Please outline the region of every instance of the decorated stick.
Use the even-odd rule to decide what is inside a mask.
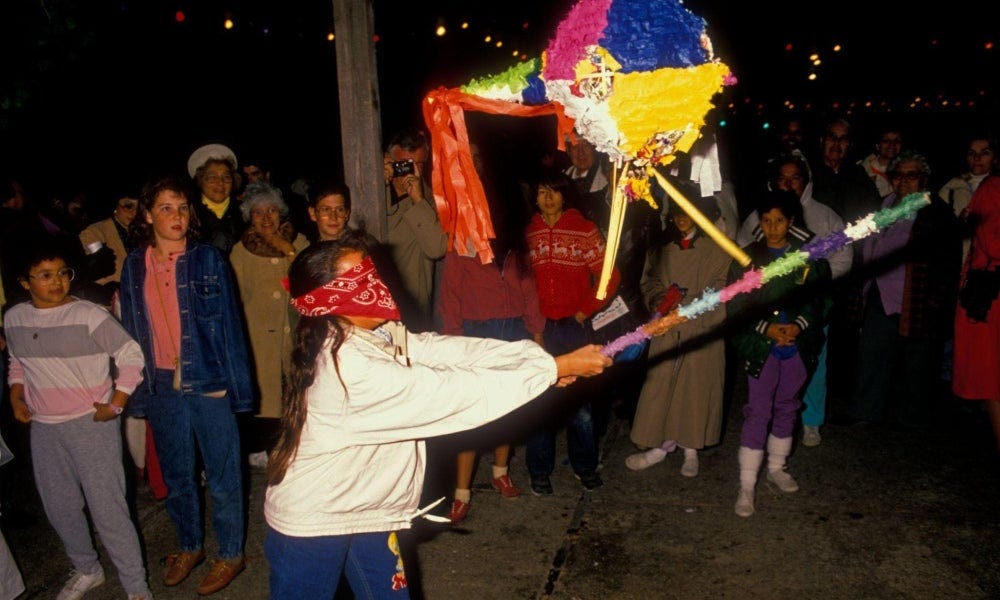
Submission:
[[[750,257],[711,222],[661,174],[655,169],[650,168],[650,172],[654,175],[661,186],[678,206],[688,214],[701,230],[720,246],[724,251],[732,257],[742,266],[746,267],[751,261]]]
[[[600,301],[607,297],[607,290],[614,266],[621,237],[625,211],[627,208],[624,195],[618,185],[618,166],[616,162],[614,169],[612,185],[613,192],[604,260],[596,296]]]
[[[851,243],[869,236],[887,228],[899,220],[913,218],[918,210],[930,204],[928,193],[915,193],[906,196],[899,204],[868,215],[849,225],[843,230],[805,244],[799,251],[787,254],[760,269],[753,269],[746,272],[741,279],[718,291],[708,288],[695,300],[643,325],[605,345],[601,352],[607,356],[614,356],[629,346],[666,332],[681,323],[713,310],[738,295],[751,292],[773,279],[792,272],[806,265],[807,261],[823,258]]]

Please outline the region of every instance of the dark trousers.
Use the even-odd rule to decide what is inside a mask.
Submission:
[[[855,419],[876,422],[888,421],[891,425],[907,428],[923,428],[930,424],[932,402],[937,388],[943,342],[932,339],[913,339],[901,336],[898,331],[900,314],[886,315],[878,291],[871,293],[864,314],[858,357],[855,393],[848,406],[847,415]]]
[[[598,464],[597,444],[589,400],[579,396],[588,393],[586,386],[577,384],[564,389],[554,389],[545,393],[561,396],[577,407],[566,421],[567,443],[570,463],[575,473],[586,474],[595,472]],[[531,476],[546,476],[552,473],[555,463],[555,424],[550,424],[533,433],[526,442],[526,463]],[[545,349],[555,357],[586,345],[588,339],[585,327],[571,318],[547,321],[544,335]],[[566,394],[572,394],[567,399]]]

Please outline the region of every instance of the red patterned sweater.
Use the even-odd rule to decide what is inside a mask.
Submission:
[[[554,320],[571,317],[579,310],[589,317],[606,303],[607,299],[613,297],[617,289],[620,277],[616,268],[613,272],[605,300],[597,300],[596,295],[605,249],[605,241],[596,226],[575,209],[567,209],[553,227],[549,227],[538,213],[534,215],[526,230],[529,253],[536,283],[541,311],[546,318]]]

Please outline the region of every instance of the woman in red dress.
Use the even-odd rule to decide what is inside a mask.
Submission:
[[[963,290],[956,313],[954,340],[954,360],[952,388],[955,395],[967,399],[984,401],[992,424],[998,453],[1000,453],[1000,346],[1000,304],[996,300],[996,290],[1000,283],[1000,185],[1000,177],[995,175],[984,180],[975,193],[963,216],[972,229],[971,249],[962,276],[962,287],[966,286],[971,270],[983,270],[992,272],[993,289],[979,309],[962,299],[968,290]]]

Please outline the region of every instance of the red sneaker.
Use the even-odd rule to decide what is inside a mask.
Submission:
[[[448,518],[451,522],[452,526],[456,525],[464,521],[468,514],[470,507],[470,503],[455,499],[452,506],[451,510],[448,515]]]
[[[522,491],[514,485],[508,475],[504,475],[500,477],[492,479],[492,487],[500,493],[503,498],[515,498],[521,495]]]

